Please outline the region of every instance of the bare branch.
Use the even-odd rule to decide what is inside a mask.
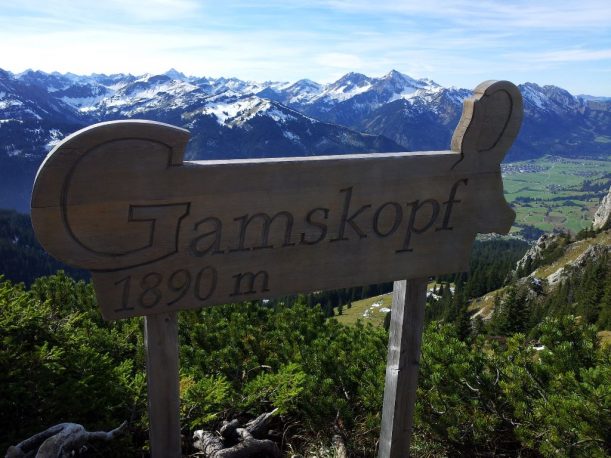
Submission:
[[[95,432],[88,432],[82,425],[73,423],[63,423],[56,425],[21,442],[15,446],[11,446],[7,451],[6,458],[22,458],[34,456],[38,458],[47,458],[66,457],[71,456],[72,452],[80,450],[84,446],[91,440],[98,440],[109,441],[114,439],[119,435],[123,433],[128,423],[124,421],[120,426],[108,432],[101,431]]]

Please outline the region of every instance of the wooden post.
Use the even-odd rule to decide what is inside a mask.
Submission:
[[[418,279],[398,281],[394,282],[393,295],[385,385],[380,439],[378,458],[405,458],[409,456],[409,451],[415,405],[421,342],[423,328],[426,297],[427,277]]]
[[[148,405],[150,429],[149,436],[152,458],[181,458],[181,444],[179,410],[179,363],[178,330],[177,316],[176,312],[171,312],[145,316],[145,343],[147,362]]]

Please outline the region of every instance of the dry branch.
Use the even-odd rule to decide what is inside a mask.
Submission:
[[[128,422],[123,422],[120,426],[108,432],[101,431],[95,432],[88,432],[82,425],[73,423],[62,423],[49,428],[42,432],[36,434],[14,446],[10,446],[6,454],[6,458],[27,458],[31,457],[42,458],[61,458],[71,456],[73,452],[78,452],[88,443],[93,440],[97,440],[108,441],[112,440],[124,432]]]
[[[208,431],[200,430],[194,432],[194,447],[201,451],[201,456],[208,458],[245,458],[257,456],[275,458],[279,458],[281,454],[279,449],[275,442],[266,438],[269,421],[276,411],[276,410],[259,416],[246,424],[245,428],[239,427],[239,422],[235,419],[229,422],[224,422],[219,435]]]

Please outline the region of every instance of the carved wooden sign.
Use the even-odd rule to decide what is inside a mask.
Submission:
[[[180,457],[178,333],[176,311],[238,301],[397,280],[394,289],[379,454],[379,458],[401,458],[408,453],[428,276],[467,270],[469,252],[477,232],[508,232],[516,216],[504,200],[500,163],[518,133],[522,117],[522,98],[512,83],[488,81],[477,87],[473,98],[467,100],[449,151],[374,154],[319,157],[214,161],[182,161],[189,132],[173,126],[147,121],[122,121],[97,124],[69,136],[46,157],[35,180],[32,201],[32,220],[38,240],[53,256],[69,264],[91,271],[97,298],[106,320],[145,315],[151,453],[154,458]]]
[[[71,265],[90,270],[103,316],[109,320],[247,300],[467,270],[471,245],[477,233],[508,232],[515,215],[505,202],[499,165],[517,133],[522,117],[521,97],[515,85],[507,82],[487,82],[477,87],[474,98],[467,101],[449,151],[244,160],[182,161],[189,134],[184,129],[149,121],[122,121],[101,123],[82,130],[65,139],[47,157],[36,176],[32,200],[32,220],[39,242],[55,257]]]

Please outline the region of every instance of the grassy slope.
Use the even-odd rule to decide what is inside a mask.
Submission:
[[[380,309],[385,308],[391,308],[392,298],[392,293],[388,293],[381,295],[372,297],[353,302],[351,308],[344,307],[342,315],[337,315],[337,307],[335,310],[337,320],[344,324],[353,324],[360,319],[366,323],[370,323],[376,326],[382,326],[386,314],[381,312]],[[379,307],[373,307],[371,306],[376,303],[381,304]],[[368,316],[363,316],[367,310],[369,312]]]
[[[359,319],[366,323],[370,323],[376,326],[383,324],[386,313],[380,310],[384,308],[390,309],[392,305],[392,293],[383,294],[353,302],[351,309],[344,306],[342,315],[338,315],[338,308],[335,309],[336,317],[339,322],[345,324],[354,324]],[[430,282],[426,288],[431,292],[435,284],[434,282]],[[380,304],[375,307],[374,304]]]
[[[483,296],[472,301],[469,306],[469,310],[474,312],[474,316],[481,316],[485,320],[490,318],[494,309],[494,302],[497,295],[501,298],[503,294],[505,289],[504,287],[488,293]]]
[[[611,245],[611,229],[598,234],[594,238],[577,241],[569,245],[566,251],[561,258],[548,265],[542,266],[532,274],[538,278],[544,279],[562,267],[576,260],[582,254],[586,251],[589,246],[596,244],[607,245]],[[487,319],[491,316],[493,309],[495,296],[502,296],[504,288],[500,288],[474,300],[468,308],[476,314],[481,314],[482,318]]]

